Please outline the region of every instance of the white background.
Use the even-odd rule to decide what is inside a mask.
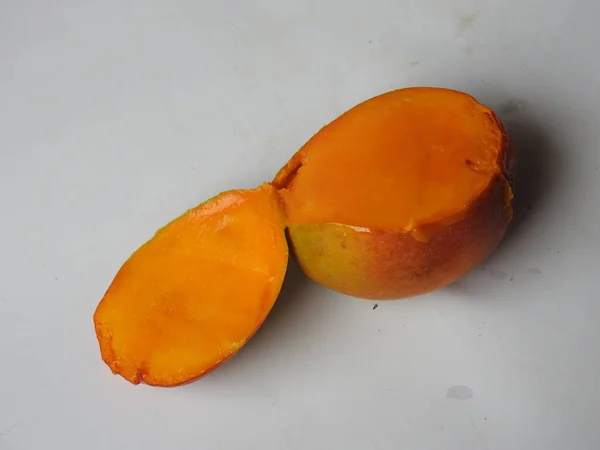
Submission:
[[[600,390],[597,385],[600,368],[600,236],[600,120],[599,5],[592,0],[394,0],[228,0],[0,0],[0,450],[106,449],[417,450],[596,449],[600,440]],[[515,225],[499,250],[477,270],[449,288],[411,300],[375,303],[338,295],[305,280],[293,265],[279,302],[262,329],[234,359],[198,382],[171,390],[129,385],[100,362],[91,314],[121,263],[160,226],[217,192],[267,181],[314,132],[354,104],[387,90],[414,85],[443,86],[467,91],[496,110],[507,123],[521,155]]]

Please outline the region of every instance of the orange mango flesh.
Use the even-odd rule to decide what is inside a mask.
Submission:
[[[253,190],[225,192],[186,213],[163,228],[128,259],[119,271],[96,310],[94,320],[102,357],[114,373],[119,374],[132,383],[144,382],[151,385],[172,386],[190,381],[208,372],[240,349],[265,319],[280,291],[287,265],[288,253],[278,196],[273,187],[267,184]]]
[[[432,88],[410,88],[390,92],[371,99],[351,109],[317,133],[276,176],[273,183],[278,188],[284,203],[288,225],[336,223],[363,228],[412,232],[415,238],[426,241],[440,228],[460,220],[472,204],[488,187],[495,176],[503,171],[501,156],[504,138],[501,125],[493,113],[470,96],[451,90]]]

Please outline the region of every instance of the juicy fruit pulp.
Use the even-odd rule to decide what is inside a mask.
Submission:
[[[351,109],[318,132],[275,177],[273,184],[278,188],[283,201],[293,250],[304,272],[315,281],[337,291],[362,298],[389,299],[412,296],[443,287],[459,278],[488,256],[499,243],[512,216],[512,194],[508,173],[512,164],[504,128],[493,112],[468,95],[451,90],[431,88],[410,88],[387,93],[371,99]]]
[[[281,287],[287,264],[287,247],[277,195],[272,186],[266,184],[254,190],[226,192],[189,211],[166,226],[132,255],[122,267],[97,308],[94,319],[103,359],[113,371],[133,383],[143,381],[148,384],[170,386],[184,383],[202,375],[239,350],[261,324],[272,307]]]
[[[414,231],[428,225],[451,221],[467,209],[489,185],[494,176],[503,170],[499,157],[503,144],[503,134],[493,113],[469,96],[449,90],[431,89],[405,89],[378,96],[352,109],[316,134],[275,178],[274,185],[278,187],[285,205],[288,225],[338,223],[353,226],[402,231]]]

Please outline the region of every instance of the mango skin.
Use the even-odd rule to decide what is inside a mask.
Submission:
[[[500,174],[494,178],[487,189],[468,210],[461,219],[447,226],[441,226],[429,240],[416,239],[411,232],[359,228],[335,223],[296,225],[288,225],[289,238],[298,263],[309,278],[326,287],[351,296],[370,299],[395,299],[409,297],[436,290],[454,282],[478,265],[494,251],[502,239],[512,217],[512,189],[509,175],[514,165],[514,158],[504,153],[506,176]]]

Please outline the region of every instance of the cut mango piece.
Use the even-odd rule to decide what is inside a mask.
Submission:
[[[501,157],[505,139],[502,128],[493,113],[470,96],[446,89],[414,88],[395,91],[371,99],[353,108],[321,130],[300,150],[274,180],[284,201],[289,224],[341,223],[352,226],[404,231],[410,231],[460,215],[487,189],[492,179],[504,170]]]
[[[163,228],[127,260],[117,274],[94,314],[95,327],[103,359],[113,372],[136,384],[142,382],[152,385],[173,386],[188,382],[203,375],[237,352],[248,340],[262,323],[272,307],[281,288],[287,265],[288,253],[278,196],[271,185],[266,184],[254,190],[238,190],[225,192],[189,211]]]
[[[390,299],[412,296],[437,289],[455,281],[488,256],[498,245],[512,217],[512,196],[511,177],[514,160],[504,126],[492,111],[467,94],[441,88],[408,88],[386,93],[363,102],[343,114],[314,135],[278,173],[272,183],[278,188],[284,205],[289,236],[296,256],[305,273],[315,281],[334,290],[361,298]]]

